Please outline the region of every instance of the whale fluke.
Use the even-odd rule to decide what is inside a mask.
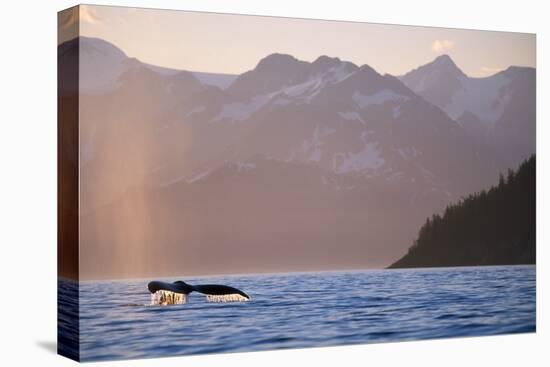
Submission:
[[[182,281],[178,281],[171,283],[159,281],[152,281],[148,283],[148,289],[150,293],[154,293],[160,290],[170,291],[176,293],[184,294],[186,295],[190,293],[194,290],[192,286]]]
[[[193,291],[204,294],[209,302],[241,302],[250,300],[250,297],[242,291],[236,288],[224,285],[213,284],[195,285],[191,285],[181,281],[177,281],[172,283],[157,281],[151,281],[148,285],[148,289],[151,294],[151,303],[159,305],[178,304],[182,304],[187,302],[187,295]]]
[[[211,302],[238,302],[247,301],[251,299],[247,294],[240,290],[229,286],[212,284],[207,284],[203,285],[199,285],[193,286],[194,291],[207,295],[207,300]]]

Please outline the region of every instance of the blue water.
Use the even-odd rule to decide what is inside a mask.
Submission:
[[[536,329],[535,266],[507,266],[503,267],[484,267],[303,273],[183,278],[165,279],[170,281],[181,279],[193,284],[208,283],[220,283],[240,288],[251,296],[251,301],[242,303],[207,303],[203,295],[191,293],[187,304],[168,306],[149,306],[150,296],[146,288],[147,280],[80,283],[80,356],[83,361],[151,357],[207,353],[267,350],[272,349],[402,341],[408,340],[530,332]]]

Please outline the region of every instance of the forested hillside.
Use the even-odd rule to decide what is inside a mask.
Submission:
[[[467,197],[454,204],[449,205],[442,216],[434,215],[421,227],[417,239],[406,255],[389,267],[392,268],[464,266],[518,264],[534,264],[536,260],[536,160],[534,155],[523,162],[517,171],[510,171],[506,177],[501,176],[498,185]]]

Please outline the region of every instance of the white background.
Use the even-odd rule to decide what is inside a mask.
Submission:
[[[0,14],[0,73],[0,290],[0,364],[4,366],[17,365],[71,365],[75,363],[55,355],[56,326],[56,12],[77,3],[63,0],[31,1],[8,0],[3,2]],[[283,16],[514,31],[537,33],[537,122],[538,202],[537,271],[537,333],[511,336],[485,337],[269,352],[213,355],[101,363],[97,365],[137,366],[178,365],[202,366],[239,365],[293,365],[300,363],[332,366],[336,364],[363,365],[479,366],[484,365],[511,366],[540,366],[548,363],[550,356],[547,351],[550,339],[548,283],[549,279],[548,220],[548,151],[548,87],[549,43],[548,10],[544,9],[545,1],[481,1],[367,0],[322,2],[318,0],[220,1],[130,1],[96,1],[96,4],[106,4]]]

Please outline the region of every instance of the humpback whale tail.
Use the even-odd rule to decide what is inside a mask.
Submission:
[[[194,291],[206,295],[207,302],[241,302],[251,300],[247,294],[240,290],[229,286],[213,284],[195,285],[191,285],[182,281],[178,281],[171,283],[156,281],[151,281],[148,285],[148,289],[151,294],[151,303],[155,305],[181,304],[186,303],[188,294]]]

